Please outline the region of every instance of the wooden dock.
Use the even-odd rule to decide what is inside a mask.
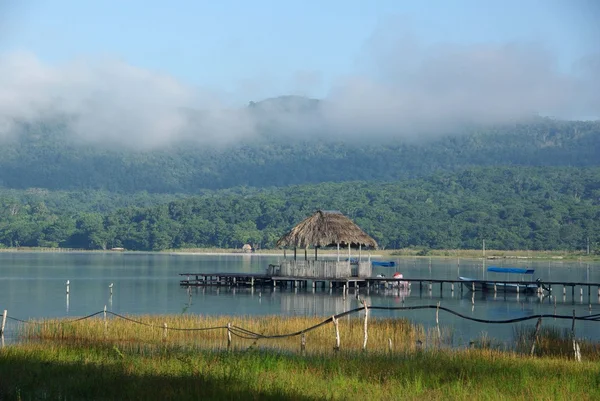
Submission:
[[[439,286],[439,295],[443,294],[445,286],[449,286],[452,293],[457,292],[474,291],[478,283],[491,285],[490,293],[506,293],[511,284],[536,284],[536,282],[526,281],[473,280],[467,282],[457,279],[405,278],[396,279],[389,277],[368,277],[364,278],[356,277],[307,277],[283,276],[270,274],[248,273],[183,273],[179,275],[186,278],[180,280],[180,285],[185,287],[202,286],[236,286],[258,287],[313,288],[345,289],[363,287],[369,288],[376,287],[397,287],[399,282],[415,291],[432,293]],[[582,298],[587,291],[587,298],[591,301],[593,292],[597,294],[600,301],[600,283],[580,282],[560,282],[552,281],[540,283],[539,291],[550,292],[561,290],[564,297],[569,293],[574,301],[577,292]]]

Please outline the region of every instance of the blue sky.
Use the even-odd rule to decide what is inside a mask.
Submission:
[[[109,56],[121,59],[136,66],[168,73],[177,78],[196,85],[232,89],[248,80],[270,80],[271,91],[290,91],[296,74],[310,73],[318,77],[319,84],[312,88],[315,96],[322,94],[336,77],[351,73],[360,67],[360,59],[366,43],[380,25],[396,20],[398,30],[407,30],[426,43],[539,42],[551,50],[565,69],[584,54],[600,50],[600,24],[595,24],[600,18],[600,4],[594,0],[450,1],[360,1],[354,0],[306,1],[226,1],[167,1],[114,0],[92,1],[71,0],[35,1],[4,1],[5,25],[0,50],[5,51],[23,50],[32,52],[44,61],[52,63],[84,56]]]
[[[600,112],[600,0],[455,0],[403,1],[397,0],[249,1],[59,0],[0,0],[0,138],[14,127],[14,121],[39,118],[58,113],[78,116],[73,130],[94,140],[128,141],[153,145],[190,134],[207,140],[236,139],[255,132],[256,120],[237,109],[251,101],[288,93],[325,99],[320,123],[343,133],[371,131],[397,135],[420,135],[470,123],[501,123],[539,114],[571,119],[597,119]],[[297,126],[305,123],[281,114],[281,110],[270,110],[273,117]],[[204,119],[191,122],[182,109],[204,110]],[[311,120],[306,131],[320,132]]]

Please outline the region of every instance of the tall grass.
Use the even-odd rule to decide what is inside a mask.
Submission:
[[[570,332],[545,327],[540,333],[536,354],[544,357],[528,357],[533,332],[524,326],[516,329],[517,352],[501,352],[485,334],[468,349],[451,349],[444,345],[451,340],[452,332],[428,330],[402,319],[373,318],[369,320],[367,352],[362,352],[363,320],[355,317],[339,319],[341,351],[334,351],[335,333],[331,322],[306,334],[306,352],[300,352],[300,337],[255,341],[233,337],[231,347],[227,348],[227,330],[201,331],[172,330],[178,328],[222,327],[230,323],[264,335],[296,332],[321,322],[321,318],[268,316],[258,317],[196,316],[192,315],[158,316],[129,316],[147,325],[142,325],[117,318],[103,319],[97,317],[77,322],[53,319],[20,325],[19,334],[24,342],[0,349],[0,399],[301,399],[516,399],[600,399],[600,370],[598,345],[582,343],[584,362],[576,363],[568,352]],[[564,347],[565,351],[553,351],[557,346]],[[162,326],[167,323],[167,337]],[[394,346],[390,353],[389,338]]]
[[[267,336],[299,332],[322,322],[325,318],[266,316],[260,317],[181,315],[148,315],[146,316],[127,316],[143,324],[139,324],[116,317],[105,320],[97,317],[75,322],[62,319],[48,319],[21,325],[19,329],[19,335],[22,339],[31,341],[50,340],[77,344],[103,342],[107,343],[156,345],[166,343],[192,348],[199,348],[216,350],[228,348],[227,324],[241,327],[252,332]],[[368,327],[368,350],[373,351],[389,352],[391,342],[392,350],[410,351],[428,346],[445,346],[452,341],[452,331],[443,327],[438,334],[436,329],[425,330],[422,325],[415,325],[404,319],[394,319],[370,317]],[[275,339],[248,339],[235,336],[242,333],[233,329],[230,348],[236,349],[261,348],[290,351],[299,351],[301,342],[301,335]],[[356,351],[362,349],[364,337],[364,320],[360,317],[345,317],[338,320],[341,350]],[[328,323],[323,326],[305,333],[306,346],[304,351],[319,353],[332,350],[335,344],[335,330],[332,323]],[[214,328],[219,327],[213,330],[194,330],[201,328]]]
[[[252,351],[224,352],[191,350],[171,345],[148,348],[121,347],[103,342],[84,344],[45,342],[7,347],[0,351],[0,399],[162,399],[261,399],[300,400],[335,399],[361,400],[410,399],[418,400],[479,399],[564,399],[591,400],[600,398],[600,364],[588,362],[578,363],[562,359],[522,357],[490,350],[447,350],[383,353],[345,352],[302,356],[296,353]]]

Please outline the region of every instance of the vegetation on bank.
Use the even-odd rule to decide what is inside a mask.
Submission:
[[[118,399],[410,399],[598,399],[600,395],[600,348],[593,344],[582,343],[583,362],[575,362],[569,354],[570,346],[568,335],[550,328],[542,329],[535,357],[528,357],[533,332],[528,327],[516,332],[516,351],[499,351],[491,341],[478,341],[475,348],[449,350],[435,340],[419,346],[417,342],[436,332],[428,333],[402,319],[370,319],[368,348],[366,352],[360,351],[362,342],[362,319],[339,319],[341,351],[334,351],[334,330],[331,324],[306,334],[306,353],[300,353],[300,338],[252,341],[233,337],[233,346],[227,351],[226,330],[197,332],[171,330],[164,336],[163,321],[170,327],[189,328],[221,326],[229,322],[266,334],[287,332],[305,328],[321,320],[308,317],[203,317],[183,316],[144,316],[135,318],[154,327],[138,325],[125,320],[109,319],[107,328],[102,319],[94,318],[74,323],[47,320],[40,326],[30,324],[22,327],[21,336],[33,340],[0,349],[0,398],[15,399]],[[387,338],[393,338],[393,349],[390,353]]]
[[[182,400],[213,399],[269,399],[286,400],[347,399],[351,400],[378,399],[449,400],[494,399],[566,399],[591,400],[600,398],[600,365],[595,362],[578,363],[561,359],[537,359],[484,350],[419,352],[387,355],[365,353],[314,355],[304,356],[253,350],[244,352],[193,351],[174,347],[165,347],[148,350],[142,347],[120,347],[98,343],[82,345],[39,343],[4,348],[0,353],[0,398],[5,399],[175,399]]]
[[[7,247],[60,247],[86,249],[110,249],[116,247],[131,250],[154,250],[213,247],[222,248],[239,248],[247,242],[261,249],[273,248],[277,239],[293,226],[319,209],[340,210],[376,239],[383,249],[420,248],[424,253],[445,249],[481,249],[483,239],[488,249],[508,250],[512,249],[586,251],[588,245],[592,254],[600,252],[600,168],[581,169],[565,168],[504,168],[500,169],[471,169],[456,174],[440,173],[426,178],[388,183],[367,182],[329,183],[262,190],[241,188],[237,191],[207,194],[147,207],[127,207],[104,213],[79,210],[67,206],[51,210],[42,197],[16,198],[6,196],[0,199],[0,243]]]

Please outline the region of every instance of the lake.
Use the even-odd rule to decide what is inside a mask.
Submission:
[[[345,298],[341,290],[313,289],[231,288],[184,288],[179,285],[180,272],[264,272],[269,263],[277,263],[283,256],[253,255],[215,255],[118,252],[92,253],[0,252],[0,310],[7,309],[10,316],[22,319],[83,316],[102,310],[106,304],[108,310],[121,314],[155,314],[248,315],[302,315],[327,317],[360,306],[352,288]],[[476,294],[473,306],[470,291],[460,292],[457,286],[453,294],[447,284],[440,298],[439,285],[435,285],[431,294],[426,287],[422,292],[414,282],[410,293],[387,290],[359,290],[370,305],[385,306],[435,305],[440,300],[441,305],[466,315],[491,320],[506,319],[554,311],[554,297],[526,296],[522,294]],[[405,278],[439,278],[454,279],[460,275],[480,279],[502,277],[486,271],[481,260],[459,259],[396,258],[396,268],[376,267],[373,273],[391,276],[395,270],[403,273]],[[550,281],[600,282],[600,264],[554,261],[519,260],[486,261],[486,265],[527,267],[535,269],[534,278]],[[513,339],[514,326],[523,324],[535,326],[535,319],[524,323],[496,325],[472,322],[441,311],[439,324],[453,328],[455,345],[463,345],[484,333],[500,342],[510,343]],[[569,290],[564,298],[561,287],[554,290],[557,314],[571,315],[573,310],[580,315],[600,312],[597,288],[593,287],[590,301],[585,290],[582,298],[577,288],[574,301]],[[375,316],[404,317],[428,327],[435,327],[435,310],[415,311],[372,311]],[[577,337],[600,340],[599,322],[576,322]],[[543,324],[570,328],[571,321],[551,321],[547,318]],[[15,324],[8,321],[7,338],[11,337],[10,327]],[[68,297],[65,283],[70,282]],[[109,287],[112,282],[113,286],[111,297]]]

